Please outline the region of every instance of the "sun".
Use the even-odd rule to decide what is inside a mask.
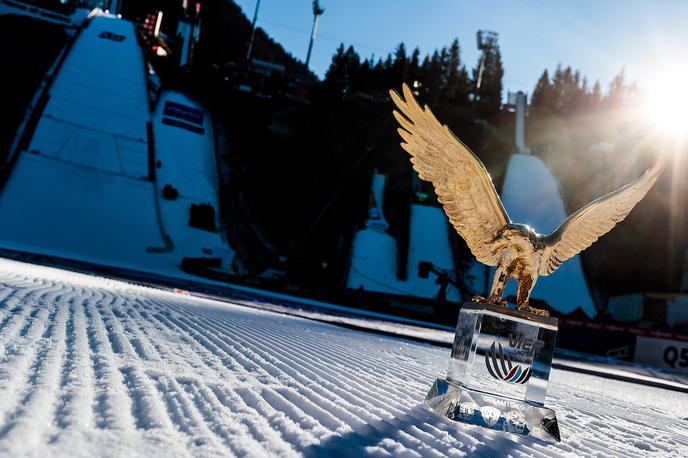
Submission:
[[[688,67],[665,69],[643,87],[643,110],[648,121],[658,133],[669,136],[675,139],[683,139],[688,137]]]

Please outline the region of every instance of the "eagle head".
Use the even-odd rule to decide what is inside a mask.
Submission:
[[[535,231],[529,226],[525,224],[513,223],[507,223],[500,232],[499,237],[502,240],[506,242],[524,242],[528,240],[535,250],[544,248],[543,236]]]

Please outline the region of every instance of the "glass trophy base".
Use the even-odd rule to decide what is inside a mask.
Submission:
[[[465,303],[460,310],[456,332],[446,378],[436,380],[425,400],[426,405],[439,414],[451,420],[482,426],[491,429],[532,436],[549,441],[561,441],[555,412],[544,405],[558,327],[558,319],[533,314],[490,304],[474,303]]]
[[[556,414],[552,409],[530,405],[526,402],[502,397],[464,388],[444,379],[437,379],[433,385],[425,400],[425,404],[435,412],[451,420],[480,426],[491,429],[523,435],[530,435],[547,441],[556,442],[561,442]]]

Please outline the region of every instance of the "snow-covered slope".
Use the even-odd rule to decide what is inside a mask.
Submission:
[[[153,118],[153,127],[156,155],[156,196],[160,208],[162,223],[172,242],[173,265],[181,263],[182,258],[216,257],[221,259],[224,268],[230,270],[234,253],[222,236],[219,217],[219,192],[214,137],[210,113],[187,96],[177,91],[163,91],[158,102]],[[207,211],[206,228],[190,225],[191,208],[205,206]],[[173,199],[163,197],[166,186],[179,194]]]
[[[355,233],[352,243],[349,268],[347,276],[347,288],[356,289],[362,288],[366,290],[391,294],[413,295],[412,288],[404,288],[404,283],[397,279],[397,243],[395,238],[387,232],[389,226],[383,213],[384,203],[384,191],[386,176],[374,171],[371,182],[370,205],[364,226]]]
[[[80,33],[49,90],[49,97],[27,150],[20,153],[17,162],[0,194],[0,247],[135,269],[148,248],[163,246],[154,206],[154,185],[149,179],[148,153],[149,143],[147,125],[150,118],[142,53],[132,24],[109,15],[96,15]]]
[[[385,175],[375,172],[372,177],[371,194],[371,204],[365,226],[356,232],[352,243],[351,256],[347,284],[348,288],[392,294],[396,294],[433,299],[438,297],[440,286],[436,283],[437,277],[432,273],[425,278],[419,277],[419,262],[429,262],[438,269],[454,277],[456,273],[449,238],[447,218],[441,208],[417,204],[411,204],[410,219],[408,257],[406,268],[407,278],[401,281],[397,276],[398,248],[396,239],[387,232],[388,225],[383,214]],[[446,293],[446,300],[459,303],[461,299],[458,290],[450,285]]]
[[[688,456],[688,395],[553,369],[548,402],[557,411],[561,424],[563,443],[551,445],[467,426],[456,427],[419,405],[434,378],[444,375],[449,349],[364,333],[299,318],[58,270],[0,259],[0,455],[123,456],[298,456],[461,456],[654,455]]]
[[[412,204],[410,216],[409,241],[407,272],[407,281],[416,291],[423,292],[419,296],[435,298],[439,288],[435,282],[436,278],[433,274],[424,279],[418,275],[419,263],[424,262],[430,262],[438,269],[447,273],[451,277],[456,277],[456,272],[449,237],[449,223],[447,217],[442,208],[428,205]],[[461,298],[458,290],[450,285],[447,291],[447,301],[460,302]]]
[[[530,155],[516,154],[511,156],[508,166],[501,196],[504,206],[512,221],[529,225],[537,232],[545,234],[549,233],[565,220],[568,216],[555,179],[541,159]],[[563,313],[569,313],[580,307],[589,317],[596,316],[596,310],[586,282],[579,257],[577,256],[562,264],[555,272],[545,277],[540,277],[530,297],[544,300],[553,308]],[[506,288],[505,296],[516,295],[516,284],[512,280]]]

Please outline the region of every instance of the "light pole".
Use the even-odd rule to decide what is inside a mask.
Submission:
[[[316,36],[319,17],[324,13],[324,9],[320,7],[318,0],[313,0],[313,10],[314,18],[312,30],[305,64],[306,68],[308,68],[311,55],[312,47]]]
[[[487,50],[494,48],[496,46],[498,34],[494,32],[483,30],[477,32],[477,39],[478,49],[480,49],[482,53],[479,67],[478,76],[476,84],[476,90],[480,90],[483,75],[485,67],[485,59]]]
[[[246,61],[250,61],[253,46],[255,35],[257,18],[260,5],[260,0],[257,1],[252,22],[252,29],[246,56]]]

